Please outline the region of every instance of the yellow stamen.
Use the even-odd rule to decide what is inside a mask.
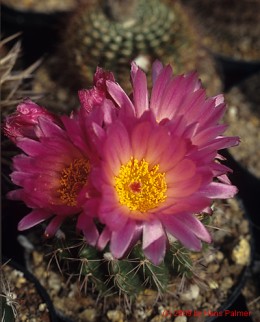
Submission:
[[[159,173],[159,164],[154,165],[151,169],[148,162],[144,159],[140,161],[132,157],[125,165],[121,165],[118,176],[115,176],[115,187],[119,200],[120,204],[127,206],[130,210],[144,212],[155,208],[165,201],[166,197],[167,186],[165,178],[165,173]]]
[[[70,165],[62,170],[59,182],[61,187],[58,190],[59,196],[63,203],[69,206],[77,206],[77,196],[80,190],[86,183],[90,168],[90,164],[88,160],[84,159],[75,159]]]

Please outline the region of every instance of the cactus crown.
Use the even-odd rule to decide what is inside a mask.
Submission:
[[[178,4],[169,4],[165,1],[153,0],[148,1],[142,0],[128,1],[130,0],[107,1],[95,2],[82,7],[75,13],[68,22],[66,32],[62,33],[63,41],[61,50],[62,55],[66,54],[66,64],[70,64],[71,71],[76,70],[82,72],[82,76],[81,85],[92,78],[95,66],[99,65],[104,68],[113,71],[118,81],[125,85],[126,79],[128,82],[128,67],[130,61],[136,60],[142,69],[147,70],[154,59],[159,58],[170,63],[174,58],[174,63],[183,67],[183,57],[182,48],[189,48],[195,46],[192,28],[188,22],[186,16],[182,11]],[[130,2],[129,7],[124,4]],[[181,45],[181,52],[178,51]]]

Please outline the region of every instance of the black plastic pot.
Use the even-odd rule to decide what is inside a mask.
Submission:
[[[225,87],[224,90],[228,92],[229,88],[240,83],[241,81],[260,70],[260,61],[249,61],[233,59],[230,57],[225,56],[220,54],[212,53],[216,60],[222,68],[223,71]]]
[[[249,220],[251,224],[252,233],[254,237],[254,242],[256,253],[260,254],[260,215],[259,217],[260,209],[259,197],[260,195],[260,180],[234,159],[234,157],[226,150],[221,153],[226,159],[225,164],[230,167],[234,171],[229,176],[233,184],[237,186],[239,190],[238,195],[243,201],[244,207],[248,215]]]
[[[29,11],[16,10],[3,4],[1,6],[2,32],[6,37],[20,32],[21,34],[19,38],[22,42],[23,61],[26,65],[30,64],[55,50],[60,37],[60,30],[63,30],[64,23],[65,23],[70,12],[53,12],[49,13]]]
[[[1,5],[2,17],[4,22],[8,22],[10,24],[16,25],[22,29],[36,28],[37,29],[47,28],[47,30],[54,28],[55,25],[67,15],[70,13],[67,11],[61,11],[47,12],[31,11],[19,10],[8,6],[4,4]]]

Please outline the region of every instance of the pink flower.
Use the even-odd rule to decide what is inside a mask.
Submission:
[[[16,200],[23,200],[28,207],[32,208],[31,212],[21,220],[18,226],[18,230],[23,230],[28,229],[42,222],[51,219],[45,231],[47,237],[53,236],[62,223],[69,217],[78,216],[77,223],[77,228],[83,231],[87,240],[91,245],[95,245],[98,237],[98,232],[93,222],[93,215],[89,213],[88,208],[90,203],[91,209],[95,209],[95,199],[88,182],[88,178],[91,167],[91,153],[88,147],[88,141],[87,134],[76,146],[66,128],[66,123],[74,122],[74,135],[77,130],[77,122],[65,116],[59,121],[61,126],[54,122],[49,118],[40,115],[37,120],[34,131],[36,138],[29,137],[20,137],[16,144],[24,153],[17,156],[13,159],[13,164],[14,170],[11,176],[12,181],[21,188],[8,193],[8,198]],[[23,124],[20,124],[21,128],[21,134],[23,131]]]
[[[79,91],[78,93],[81,104],[82,109],[89,113],[91,112],[93,108],[101,106],[105,98],[110,98],[110,96],[107,90],[106,80],[110,80],[111,82],[115,82],[114,75],[110,72],[104,71],[104,70],[98,67],[97,66],[96,72],[93,79],[93,86],[92,88],[88,90],[84,89]]]
[[[116,258],[121,258],[141,236],[145,255],[156,265],[163,260],[166,250],[168,235],[172,235],[186,247],[196,251],[201,250],[201,241],[210,242],[211,238],[208,232],[195,215],[209,208],[213,198],[231,198],[237,191],[236,187],[231,185],[226,176],[229,169],[215,160],[220,158],[218,150],[237,144],[238,138],[220,136],[227,127],[217,124],[225,108],[221,96],[207,99],[198,79],[195,74],[173,77],[171,67],[162,68],[161,64],[157,62],[153,68],[154,87],[149,101],[146,86],[146,78],[143,72],[132,64],[133,95],[131,100],[116,82],[107,81],[108,91],[118,108],[116,119],[104,128],[93,123],[96,133],[100,140],[99,145],[100,162],[95,165],[90,175],[90,180],[100,194],[99,203],[98,218],[105,226],[97,245],[102,250],[110,240],[110,250]]]
[[[25,99],[22,103],[19,104],[15,113],[7,117],[5,121],[4,132],[7,137],[15,143],[19,138],[26,137],[35,138],[36,136],[35,131],[35,127],[38,123],[38,118],[43,117],[52,121],[54,121],[57,119],[56,116],[51,113],[44,108],[36,104],[29,99]]]

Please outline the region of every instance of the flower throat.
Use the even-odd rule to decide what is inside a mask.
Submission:
[[[86,184],[90,168],[90,164],[88,160],[84,159],[75,159],[70,165],[62,170],[59,183],[60,183],[60,188],[57,190],[63,203],[69,206],[77,206],[77,196],[81,188]]]
[[[144,159],[140,161],[132,157],[126,164],[121,166],[119,172],[118,176],[115,176],[115,186],[119,199],[120,204],[127,206],[131,210],[135,211],[146,212],[159,206],[167,198],[166,194],[167,188],[165,177],[165,173],[159,173],[159,164],[157,164],[149,170],[149,163]]]

